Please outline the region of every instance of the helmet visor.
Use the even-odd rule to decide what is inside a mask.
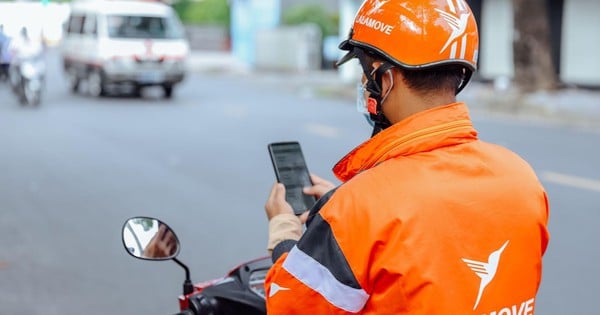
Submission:
[[[336,62],[336,66],[339,66],[343,64],[356,57],[356,54],[354,50],[354,46],[350,43],[350,39],[346,39],[339,44],[338,48],[341,50],[347,51],[349,52],[342,57]]]

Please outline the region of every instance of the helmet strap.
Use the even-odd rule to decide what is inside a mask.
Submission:
[[[456,94],[457,95],[464,89],[470,80],[474,72],[468,69],[465,69],[465,73],[462,81],[457,89]]]
[[[385,73],[394,67],[394,65],[388,62],[384,62],[375,70],[372,64],[368,64],[365,52],[361,49],[357,47],[354,47],[355,53],[360,64],[367,79],[366,89],[369,93],[369,97],[367,101],[368,109],[371,119],[374,123],[374,128],[371,136],[373,137],[381,131],[392,125],[390,121],[385,116],[382,110],[382,79]]]

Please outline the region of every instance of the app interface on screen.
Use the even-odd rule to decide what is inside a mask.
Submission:
[[[315,201],[313,197],[305,195],[302,191],[304,187],[311,185],[310,178],[305,166],[305,162],[301,154],[299,144],[290,144],[288,145],[282,145],[273,147],[276,165],[279,170],[280,182],[284,184],[286,188],[286,199],[291,205],[295,212],[307,210],[311,207]]]

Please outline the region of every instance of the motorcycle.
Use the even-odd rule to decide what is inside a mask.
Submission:
[[[9,80],[13,90],[18,97],[21,105],[27,105],[36,106],[40,104],[45,77],[45,64],[43,54],[34,54],[36,55],[18,56],[10,65],[8,71]]]
[[[125,249],[130,255],[138,259],[159,261],[166,260],[172,260],[185,270],[185,279],[183,283],[183,294],[179,296],[179,302],[180,312],[174,315],[231,315],[235,314],[258,315],[266,314],[265,294],[264,281],[267,273],[272,264],[271,257],[264,257],[243,263],[230,270],[225,276],[215,279],[192,284],[189,268],[177,258],[180,250],[180,243],[174,231],[165,223],[157,219],[149,217],[134,217],[125,221],[122,232],[122,238]]]

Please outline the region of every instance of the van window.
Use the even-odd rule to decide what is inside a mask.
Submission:
[[[97,35],[97,28],[96,15],[88,15],[85,20],[84,28],[83,29],[85,34],[96,35]]]
[[[108,29],[108,33],[109,37],[118,38],[143,38],[166,39],[180,39],[184,37],[184,33],[180,23],[174,17],[146,16],[107,15]]]
[[[73,15],[71,16],[70,16],[67,28],[67,32],[73,34],[82,34],[83,32],[83,28],[85,20],[85,17],[82,15]]]

